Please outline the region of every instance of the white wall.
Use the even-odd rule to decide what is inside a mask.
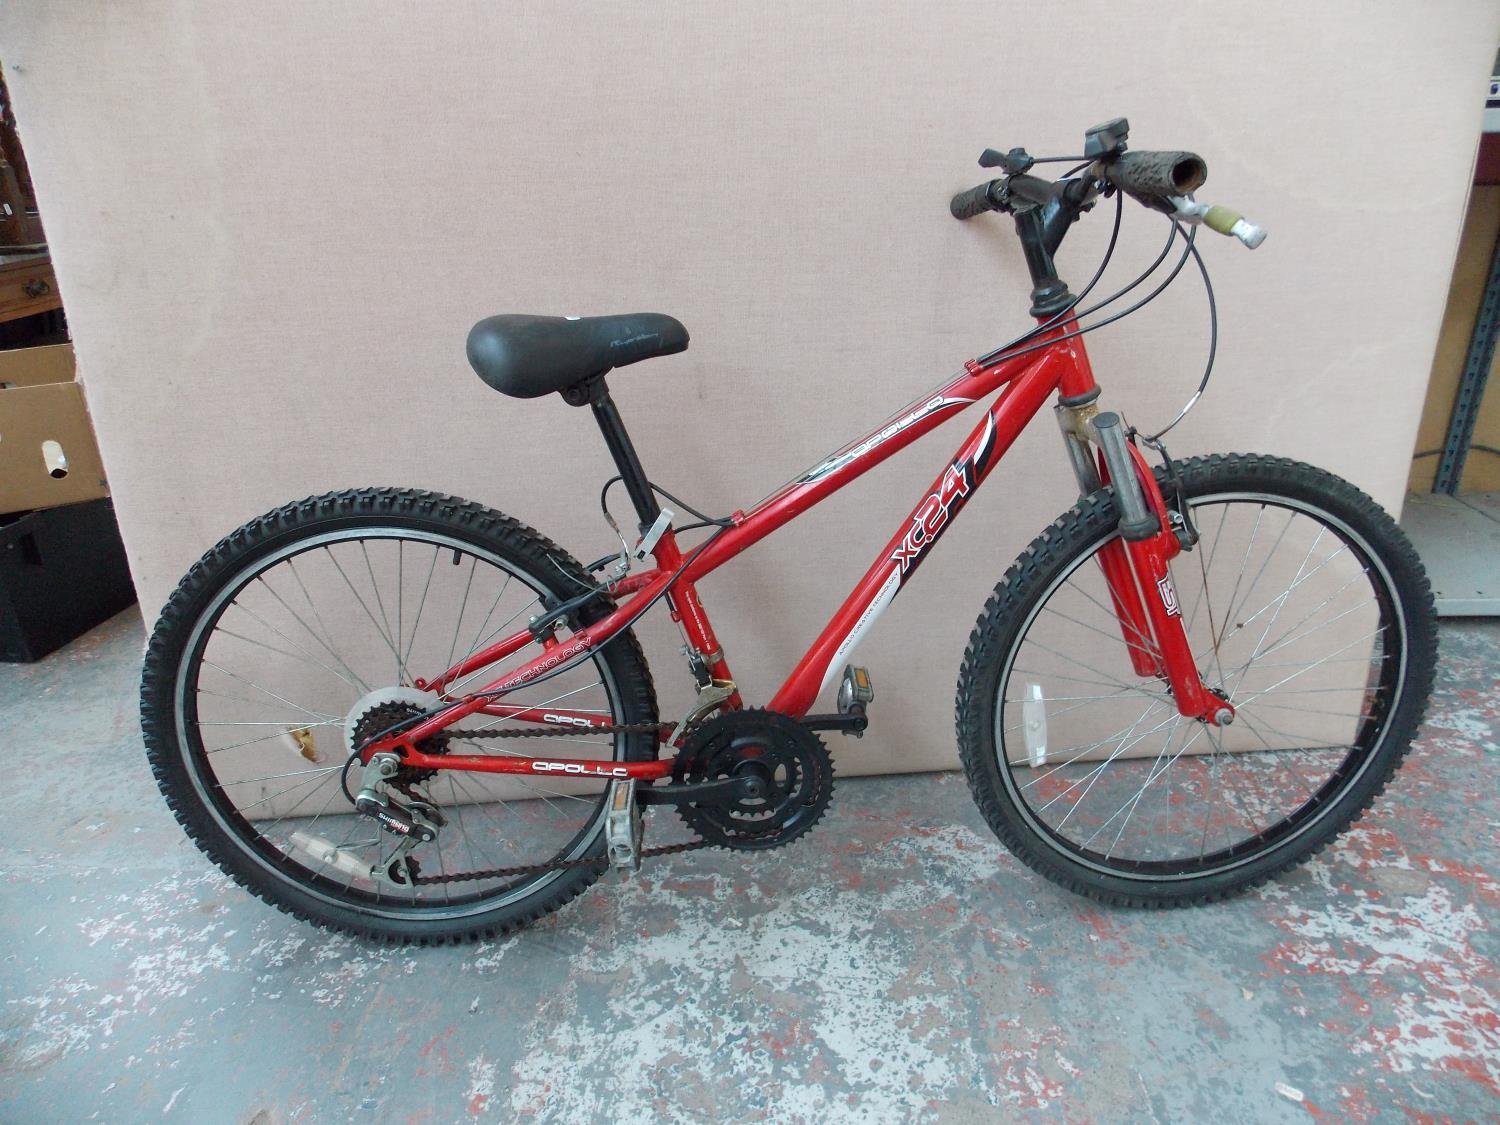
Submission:
[[[473,320],[494,312],[671,311],[691,328],[691,351],[619,372],[612,385],[653,477],[710,510],[742,507],[1025,325],[1025,270],[1003,219],[960,225],[947,216],[948,195],[982,178],[972,160],[985,145],[1076,152],[1085,126],[1127,114],[1136,147],[1193,147],[1211,167],[1204,198],[1239,205],[1272,232],[1255,255],[1224,239],[1205,245],[1222,310],[1221,360],[1211,395],[1181,430],[1173,450],[1256,449],[1308,458],[1353,478],[1391,507],[1399,502],[1450,271],[1498,18],[1493,3],[1220,3],[1212,8],[1091,0],[1065,5],[876,3],[763,5],[55,3],[11,0],[0,9],[0,42],[138,587],[149,616],[196,555],[239,522],[295,495],[370,482],[455,491],[514,513],[589,558],[611,546],[594,501],[609,464],[587,415],[554,401],[513,403],[484,388],[465,367],[462,339]],[[1044,417],[861,649],[879,690],[871,737],[841,746],[844,771],[951,765],[951,700],[962,647],[986,593],[1017,549],[1071,500],[1066,462]],[[707,582],[703,593],[749,698],[765,701],[957,443],[963,426],[925,442]],[[1143,423],[1164,418],[1197,382],[1207,337],[1201,295],[1187,283],[1137,319],[1089,339],[1107,401]],[[1153,255],[1165,229],[1132,208],[1117,276]],[[669,710],[684,702],[671,629],[647,630]],[[1090,272],[1108,226],[1102,217],[1078,232],[1062,260],[1076,282]]]

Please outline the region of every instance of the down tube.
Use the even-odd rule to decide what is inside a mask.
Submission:
[[[1072,368],[1072,354],[1065,349],[1052,350],[1001,394],[907,519],[906,523],[893,537],[771,701],[770,709],[798,717],[806,714],[822,690],[842,673],[843,663],[902,588],[955,517],[1054,390],[1065,373]]]

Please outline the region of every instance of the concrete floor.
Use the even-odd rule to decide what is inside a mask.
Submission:
[[[454,949],[386,951],[318,932],[263,905],[224,880],[177,830],[146,771],[134,710],[142,624],[131,611],[38,666],[0,666],[0,722],[33,766],[15,771],[0,830],[0,1121],[29,1123],[172,1118],[197,1122],[378,1121],[1098,1121],[1495,1120],[1500,1114],[1500,990],[1496,962],[1500,622],[1445,622],[1439,694],[1421,745],[1373,816],[1324,857],[1248,898],[1198,911],[1153,913],[1099,909],[1036,878],[994,843],[956,774],[843,782],[832,815],[803,843],[756,858],[710,851],[650,862],[634,883],[604,882],[563,912],[506,941]]]

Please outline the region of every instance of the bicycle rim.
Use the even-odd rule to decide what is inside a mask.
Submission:
[[[394,917],[454,918],[502,907],[544,891],[568,871],[420,886],[349,874],[316,861],[293,833],[325,841],[383,871],[400,840],[352,809],[345,791],[360,787],[357,765],[345,776],[349,732],[360,725],[359,702],[378,692],[412,711],[437,704],[437,696],[414,689],[413,678],[431,676],[522,627],[544,597],[571,594],[565,575],[541,576],[463,537],[406,527],[356,526],[305,536],[249,563],[224,582],[190,632],[174,691],[174,721],[196,795],[224,833],[270,880],[287,882],[334,906]],[[438,808],[445,822],[436,841],[413,850],[422,875],[446,875],[579,859],[595,847],[603,821],[600,782],[488,775],[441,769],[429,775],[405,774],[403,800],[419,795]],[[506,701],[621,720],[620,692],[606,660],[600,654],[567,674],[507,695]],[[623,756],[625,739],[582,731],[546,742],[570,757],[610,760]],[[450,738],[442,748],[455,753],[530,756],[538,743]],[[529,647],[501,664],[455,681],[449,693],[472,691],[541,650]],[[516,721],[476,714],[461,726],[502,730]],[[388,724],[369,720],[364,736]]]

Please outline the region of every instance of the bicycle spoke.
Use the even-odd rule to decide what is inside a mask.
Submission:
[[[1190,738],[1163,764],[1162,759],[1170,748],[1172,740],[1182,728],[1179,723],[1171,729],[1161,751],[1154,760],[1146,780],[1131,798],[1095,831],[1083,844],[1086,849],[1123,811],[1125,815],[1115,837],[1105,855],[1110,856],[1123,837],[1124,832],[1147,790],[1158,777],[1166,775],[1171,766],[1202,732],[1203,727]]]
[[[1112,606],[1108,607],[1102,602],[1070,579],[1067,586],[1082,596],[1117,624],[1131,631],[1143,647],[1150,651],[1155,651],[1155,639],[1131,623],[1120,618]],[[1104,630],[1095,630],[1112,639],[1118,638],[1125,644],[1124,635]]]
[[[306,633],[319,643],[323,648],[344,671],[342,675],[331,668],[329,670],[342,679],[351,687],[355,687],[362,691],[371,691],[368,684],[357,676],[345,660],[336,652],[323,637],[319,636],[309,624],[289,605],[283,596],[274,590],[263,574],[258,574],[255,578],[260,585],[289,613],[298,624],[302,626]],[[231,603],[243,612],[248,613],[272,631],[289,645],[295,646],[300,651],[306,652],[308,650],[273,625],[268,621],[264,621],[260,617],[236,600]],[[291,559],[287,559],[288,565],[292,564]],[[311,651],[308,656],[311,657]]]
[[[1237,577],[1228,601],[1225,624],[1233,617],[1233,611],[1246,570],[1248,562],[1266,512],[1266,504],[1261,504],[1258,509],[1250,538],[1246,545],[1245,553],[1235,571]],[[1222,637],[1215,633],[1212,642],[1216,646],[1222,643]],[[1274,553],[1274,547],[1272,552],[1268,552],[1268,557]]]
[[[1274,626],[1285,606],[1287,600],[1300,583],[1307,562],[1311,557],[1322,537],[1324,531],[1320,529],[1318,535],[1299,564],[1298,569],[1291,584],[1275,601],[1276,608],[1252,649],[1251,663],[1253,662],[1255,654],[1259,652],[1261,645]],[[1240,625],[1236,627],[1237,632],[1245,626]],[[1243,679],[1243,673],[1235,686]],[[1269,564],[1269,558],[1262,568]]]
[[[1089,782],[1091,787],[1093,780],[1097,779],[1109,765],[1134,743],[1130,741],[1130,736],[1145,718],[1152,708],[1148,707],[1121,733],[1119,739],[1120,745],[1080,779],[1072,784],[1069,788],[1038,808],[1039,813],[1043,812],[1058,800],[1072,792],[1080,785]],[[1162,728],[1167,723],[1162,723],[1144,733],[1143,738]],[[1076,761],[1082,755],[1075,755],[1072,761]],[[1166,722],[1172,722],[1178,717],[1174,716]],[[1087,788],[1083,796],[1087,797]],[[1112,736],[1108,741],[1115,741]]]
[[[387,633],[381,630],[380,624],[375,618],[362,597],[358,592],[331,550],[326,545],[322,548],[356,600],[387,648],[397,660],[399,669],[400,657],[393,643]]]
[[[332,771],[342,770],[342,765],[319,768],[308,770],[291,771],[248,779],[222,782],[220,788],[250,784],[288,777],[301,776],[316,774],[325,774]]]
[[[1244,715],[1244,725],[1264,748],[1264,752],[1257,752],[1257,758],[1269,757],[1273,764],[1284,773],[1290,774],[1295,781],[1302,782],[1303,780],[1285,759],[1289,751],[1300,754],[1304,752],[1304,748],[1289,748],[1273,746],[1265,737],[1251,717]]]
[[[396,672],[397,682],[403,684],[407,683],[404,666],[399,649],[400,641],[399,633],[392,633],[390,621],[381,596],[379,584],[375,578],[365,539],[359,539],[359,546],[373,593],[385,627],[385,632],[393,639],[388,643],[396,662]]]
[[[1028,638],[1028,644],[1042,651],[1068,661],[1077,666],[1104,678],[1097,681],[1083,681],[1130,690],[1138,690],[1150,695],[1141,688],[1110,677],[1109,674],[1095,667],[1084,661],[1066,655],[1032,638]],[[1072,678],[1061,674],[1056,674],[1061,678],[1067,679]]]
[[[294,784],[250,804],[238,806],[238,811],[240,815],[280,798],[288,794],[305,788],[310,785],[322,784],[327,779],[326,775],[311,778],[305,781]],[[222,791],[225,786],[221,783],[214,786]]]
[[[471,556],[469,572],[458,614],[455,623],[454,631],[447,660],[446,667],[450,668],[454,666],[455,662],[454,658],[463,620],[472,586],[474,576],[478,561],[477,557]],[[455,548],[454,553],[454,565],[459,565],[460,561],[459,553]]]
[[[330,640],[329,652],[338,662],[342,664],[353,678],[363,683],[331,647],[333,633],[324,621],[303,580],[296,568],[296,557],[288,557],[286,561],[287,567],[309,607],[318,626]],[[270,589],[273,589],[262,574],[257,577]]]
[[[1049,605],[1043,610],[1061,619],[1113,641],[1118,640],[1123,642],[1123,638],[1119,630],[1112,632],[1095,626],[1089,625],[1054,608]],[[1143,645],[1150,643],[1154,649],[1154,643],[1136,628],[1127,622],[1120,620],[1120,624],[1132,630],[1141,640]]]
[[[405,651],[404,662],[409,663],[412,650],[415,644],[427,598],[431,585],[439,554],[439,549],[434,545],[432,560],[430,564],[413,624],[410,640]]]
[[[1201,538],[1197,551],[1202,577],[1202,585],[1196,593],[1184,627],[1184,632],[1190,634],[1194,623],[1200,602],[1207,596],[1208,584],[1208,575],[1212,570],[1222,538],[1223,528],[1229,512],[1228,505],[1220,505],[1220,518],[1219,525],[1215,532],[1212,546],[1208,553],[1207,564],[1204,563]],[[1210,635],[1216,635],[1216,630],[1210,618]]]
[[[193,725],[198,727],[247,726],[270,726],[277,727],[284,731],[303,729],[309,729],[325,726],[343,726],[342,720],[327,720],[310,723],[302,723],[290,724],[285,722],[267,721],[210,721],[194,720]]]
[[[1330,602],[1359,582],[1361,577],[1369,578],[1366,572],[1361,571],[1331,593],[1311,611],[1298,624],[1304,623]],[[1264,613],[1271,609],[1272,605],[1277,605],[1295,589],[1300,582],[1295,584],[1277,598],[1263,606],[1253,614],[1245,618],[1236,628],[1236,634],[1260,617]],[[1302,581],[1310,580],[1318,572],[1316,571],[1307,575]],[[1323,565],[1332,560],[1332,557],[1316,569],[1320,571]]]
[[[481,638],[477,638],[469,653],[465,656],[465,660],[481,649],[518,619],[524,613],[533,606],[540,604],[540,598],[533,598],[503,622]],[[488,666],[475,669],[448,687],[450,692],[460,691],[463,686],[482,674]]]
[[[239,749],[249,746],[261,744],[273,740],[279,740],[285,738],[289,732],[287,728],[274,733],[220,747],[206,749],[205,753],[210,756],[216,755],[231,750]]]
[[[361,686],[352,679],[312,656],[307,650],[271,626],[245,607],[235,602],[231,602],[229,608],[236,608],[245,613],[296,648],[302,655],[287,652],[265,642],[239,634],[221,626],[219,632],[223,635],[235,638],[249,644],[257,645],[279,655],[287,656],[299,661],[322,669],[358,691]]]
[[[238,696],[229,695],[198,687],[195,695],[221,699],[228,701],[247,704],[253,706],[263,706],[263,701],[253,700]],[[342,718],[310,709],[301,705],[291,703],[285,700],[280,700],[297,710],[321,720],[328,720],[338,723],[342,723]],[[213,666],[204,661],[205,666]],[[313,725],[311,724],[297,724],[301,725]]]

